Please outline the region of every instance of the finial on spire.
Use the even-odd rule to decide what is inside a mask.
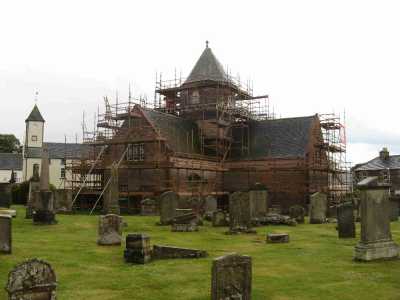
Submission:
[[[209,42],[210,41],[206,40],[206,48],[208,48]]]
[[[39,92],[37,90],[35,93],[35,98],[34,99],[36,105],[38,101],[38,96]]]

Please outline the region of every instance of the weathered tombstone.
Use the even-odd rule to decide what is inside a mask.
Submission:
[[[310,196],[310,209],[309,213],[310,219],[310,224],[321,224],[326,222],[327,206],[328,205],[327,200],[327,195],[324,193],[320,192],[316,192]]]
[[[389,205],[390,203],[390,221],[395,222],[393,221],[398,221],[399,215],[399,203],[397,198],[390,198]]]
[[[33,207],[33,220],[34,224],[45,225],[49,225],[57,223],[55,219],[55,213],[54,196],[53,192],[49,190],[49,158],[48,149],[45,147],[43,147],[42,154],[41,168],[40,181],[40,190],[35,192]]]
[[[11,254],[12,250],[12,217],[8,215],[0,215],[0,253]]]
[[[230,254],[213,260],[212,269],[211,298],[213,300],[227,300],[231,299],[246,300],[251,300],[252,270],[252,266],[251,257],[234,254]]]
[[[9,300],[56,300],[56,292],[57,284],[55,272],[48,263],[37,259],[32,259],[18,265],[9,273],[7,286],[6,287],[9,296]]]
[[[208,256],[207,252],[203,250],[193,249],[184,248],[168,246],[158,245],[154,245],[153,250],[153,257],[156,259],[167,259],[188,258],[203,258]]]
[[[128,234],[126,238],[126,248],[124,252],[124,258],[126,262],[130,263],[141,264],[145,264],[151,260],[151,254],[150,239],[147,235],[143,234],[139,234],[135,233],[136,234]]]
[[[253,233],[256,231],[252,230],[251,217],[249,201],[249,194],[246,192],[235,192],[230,195],[229,202],[230,229],[229,233],[238,233],[242,232],[247,233]]]
[[[268,213],[267,215],[259,220],[259,223],[263,225],[282,225],[297,226],[297,221],[289,216],[288,216],[275,213]]]
[[[39,164],[34,164],[33,167],[33,175],[31,179],[29,181],[29,190],[26,209],[26,219],[31,219],[33,216],[33,207],[36,202],[36,194],[40,189]]]
[[[111,214],[99,217],[98,234],[98,239],[97,243],[100,245],[121,245],[122,227],[122,223],[123,225],[122,219],[119,215]]]
[[[355,223],[354,215],[353,206],[352,202],[346,202],[339,204],[337,207],[338,233],[338,237],[341,238],[355,238],[356,236]]]
[[[249,194],[250,213],[252,219],[256,219],[262,217],[266,215],[268,211],[268,203],[267,205],[268,197],[268,192],[265,186],[259,183],[257,183],[250,189]]]
[[[295,219],[297,223],[304,223],[305,217],[305,210],[303,206],[299,205],[294,205],[289,208],[289,214],[290,218]]]
[[[59,213],[68,213],[72,212],[72,190],[70,189],[58,189],[54,191],[55,205],[56,211]]]
[[[178,207],[179,196],[174,192],[172,191],[167,191],[162,194],[160,198],[160,224],[163,225],[167,225],[171,224],[172,219],[175,217],[176,210]]]
[[[289,241],[289,235],[286,233],[268,233],[267,236],[267,242],[270,243],[288,243]]]
[[[120,213],[119,198],[119,187],[118,170],[118,166],[114,161],[110,167],[109,176],[109,178],[110,182],[107,187],[104,193],[103,200],[103,212],[106,214],[115,214],[119,215]]]
[[[208,195],[205,199],[205,213],[207,214],[211,214],[218,209],[217,206],[217,199],[214,197],[210,195]]]
[[[202,197],[192,196],[194,197],[190,197],[187,201],[188,206],[198,215],[203,215],[204,213],[204,200]]]
[[[172,222],[171,231],[176,232],[191,232],[198,231],[198,222],[199,224],[198,216],[194,213],[193,213],[191,209],[183,209],[185,211],[189,210],[191,212],[187,212],[181,213],[182,212],[177,212],[175,217],[172,220]],[[175,211],[181,211],[182,209],[178,209]]]
[[[156,200],[148,198],[147,198],[141,201],[141,215],[146,216],[152,216],[157,215],[157,204]]]
[[[12,199],[12,184],[10,183],[0,183],[0,207],[5,208],[9,208],[11,204],[12,200],[11,197]]]
[[[361,192],[361,240],[355,248],[355,260],[365,261],[369,261],[381,259],[389,259],[398,258],[399,254],[399,246],[393,242],[390,227],[390,222],[389,215],[390,205],[389,201],[390,185],[378,182],[378,177],[368,177],[357,184]]]
[[[212,217],[212,226],[215,227],[219,227],[228,226],[229,224],[228,219],[227,221],[227,216],[225,212],[221,210],[217,210],[219,211],[214,211]]]

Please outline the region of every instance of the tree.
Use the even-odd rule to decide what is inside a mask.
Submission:
[[[0,153],[6,153],[19,152],[20,150],[20,141],[12,134],[0,134]]]

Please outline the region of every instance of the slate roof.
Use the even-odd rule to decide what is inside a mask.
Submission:
[[[0,153],[0,170],[13,170],[17,171],[18,170],[22,170],[23,159],[22,158],[22,154],[18,153]]]
[[[206,47],[185,82],[186,83],[190,83],[198,81],[210,80],[214,81],[223,82],[228,82],[228,77],[225,72],[223,67],[215,56],[210,48]]]
[[[143,109],[142,107],[142,111],[145,116],[152,124],[155,128],[159,130],[162,137],[166,138],[166,143],[173,151],[187,153],[200,154],[199,137],[198,128],[195,122],[178,117],[170,114],[164,113],[149,109]],[[192,134],[193,136],[193,148],[192,145]]]
[[[36,104],[35,105],[27,119],[26,118],[25,122],[31,121],[34,121],[45,122],[45,121],[40,112]]]
[[[50,159],[61,159],[65,158],[70,159],[78,159],[88,154],[89,149],[88,145],[83,144],[67,143],[59,143],[45,142],[44,144],[48,147],[49,155]],[[29,147],[25,149],[25,153],[26,157],[33,158],[42,158],[42,148]]]
[[[317,117],[315,116],[305,116],[307,117],[286,118],[271,120],[260,121],[251,123],[250,130],[250,154],[243,158],[249,159],[268,158],[290,158],[305,157],[309,143],[313,124]]]
[[[379,156],[363,164],[361,164],[357,165],[354,169],[354,171],[368,171],[373,170],[394,169],[400,169],[400,155],[391,155],[393,156],[389,156],[389,159],[385,161],[386,160],[382,160]]]

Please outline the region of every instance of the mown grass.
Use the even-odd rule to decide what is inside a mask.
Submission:
[[[16,264],[26,259],[36,257],[48,261],[55,269],[58,280],[58,299],[108,299],[149,299],[153,300],[188,299],[195,300],[210,299],[211,271],[212,259],[231,252],[249,255],[253,258],[253,299],[272,299],[276,300],[295,299],[400,299],[400,261],[388,261],[368,263],[357,263],[352,260],[353,252],[357,239],[338,240],[334,224],[312,225],[306,224],[295,227],[279,226],[269,226],[257,228],[257,235],[225,235],[226,228],[212,228],[208,222],[196,233],[172,233],[169,227],[156,226],[157,217],[124,216],[128,226],[124,231],[124,235],[135,232],[147,233],[151,238],[151,243],[197,248],[207,250],[210,254],[209,258],[188,260],[165,260],[155,261],[145,265],[129,265],[123,262],[123,247],[101,247],[96,245],[98,217],[94,216],[76,215],[57,215],[58,224],[53,226],[33,226],[32,221],[24,219],[24,208],[17,205],[18,217],[13,220],[13,255],[0,255],[0,285],[6,286],[8,273]],[[265,236],[267,232],[289,232],[291,241],[287,244],[265,244]],[[391,225],[395,241],[400,242],[400,224],[396,222]],[[0,289],[0,299],[7,299],[5,291]]]

